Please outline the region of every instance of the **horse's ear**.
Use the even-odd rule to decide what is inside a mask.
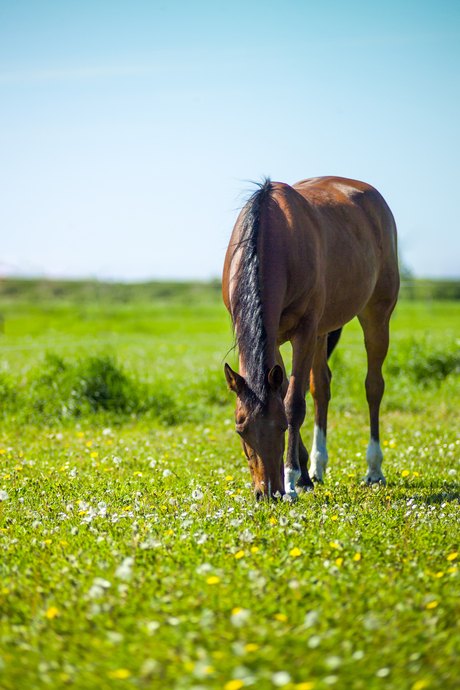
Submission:
[[[236,372],[232,370],[230,366],[226,362],[224,369],[226,379],[229,390],[235,392],[237,396],[241,395],[244,389],[245,385],[245,379],[240,375]]]
[[[282,368],[277,364],[268,372],[268,382],[272,390],[276,393],[279,391],[282,385],[284,376]]]

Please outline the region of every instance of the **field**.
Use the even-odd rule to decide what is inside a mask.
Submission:
[[[369,488],[361,484],[368,430],[363,384],[365,355],[358,323],[348,324],[332,360],[333,386],[328,439],[330,463],[325,484],[293,503],[254,503],[247,469],[233,426],[233,397],[225,388],[222,366],[233,339],[216,285],[185,289],[173,287],[148,293],[60,292],[19,290],[0,294],[4,334],[1,338],[0,406],[2,425],[0,440],[0,687],[5,690],[44,688],[145,688],[238,690],[242,688],[306,690],[458,688],[460,671],[459,530],[460,392],[459,301],[400,301],[392,323],[392,350],[386,366],[386,387],[381,423],[387,486]],[[309,447],[313,424],[310,404],[302,436]],[[225,360],[236,367],[234,352]]]

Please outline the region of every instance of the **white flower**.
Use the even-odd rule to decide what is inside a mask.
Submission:
[[[156,621],[150,621],[146,622],[145,626],[149,635],[150,635],[154,634],[157,629],[161,626],[160,622]]]
[[[280,515],[279,520],[279,522],[280,526],[284,527],[285,526],[288,524],[288,520],[285,515]]]
[[[201,500],[203,497],[204,496],[203,492],[199,489],[195,489],[191,494],[193,499],[196,500]]]
[[[318,623],[319,619],[319,615],[317,611],[313,610],[308,612],[305,616],[304,622],[304,626],[305,628],[309,628],[313,627]]]
[[[4,490],[0,490],[0,501],[5,501],[9,499],[9,497],[8,493]]]
[[[155,467],[157,463],[158,462],[154,459],[152,459],[149,464],[149,468],[151,469],[155,468]]]
[[[122,580],[129,581],[132,576],[132,567],[134,563],[134,559],[132,557],[128,557],[123,560],[121,565],[116,568],[115,572],[115,576]]]
[[[168,477],[172,474],[171,470],[167,469],[166,468],[163,472],[163,476],[164,478]]]
[[[79,511],[85,511],[89,509],[90,505],[89,503],[84,501],[80,501],[78,505]]]
[[[212,571],[212,565],[208,563],[203,563],[197,567],[195,572],[198,574],[205,574]]]
[[[276,687],[282,687],[286,685],[291,682],[291,677],[289,673],[285,671],[280,671],[273,674],[271,679],[273,683]]]
[[[111,435],[112,431],[111,428],[107,428],[103,430],[102,435],[106,436]]]
[[[451,469],[448,471],[448,475],[451,476],[455,476],[457,472],[456,471],[455,469]]]
[[[254,539],[254,535],[251,531],[250,529],[246,529],[242,532],[241,536],[241,540],[244,542],[248,542],[249,543],[253,541]]]
[[[200,545],[205,543],[208,539],[208,535],[203,533],[196,539],[196,543]]]
[[[231,614],[230,619],[233,626],[238,628],[243,626],[249,618],[251,614],[249,610],[242,608],[234,608]]]

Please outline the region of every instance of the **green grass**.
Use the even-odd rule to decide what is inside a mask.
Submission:
[[[346,329],[331,363],[334,376],[328,439],[330,462],[325,484],[295,503],[254,504],[249,475],[233,425],[233,399],[224,389],[222,361],[232,342],[227,315],[217,299],[201,299],[185,305],[183,295],[179,300],[106,304],[80,301],[34,303],[4,299],[0,309],[5,318],[1,378],[0,489],[9,495],[0,505],[0,687],[9,690],[36,688],[228,688],[315,688],[412,689],[458,687],[458,660],[460,652],[459,553],[460,448],[458,346],[459,302],[401,302],[394,318],[382,422],[387,488],[362,486],[368,430],[363,382],[365,356],[359,327],[354,321]],[[310,404],[303,435],[311,443],[312,413]]]

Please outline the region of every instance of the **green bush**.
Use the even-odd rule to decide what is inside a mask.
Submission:
[[[411,338],[401,341],[391,348],[386,365],[387,374],[394,377],[405,377],[414,383],[424,386],[440,383],[452,374],[458,375],[460,371],[460,341],[446,343],[442,346],[433,346],[427,337],[422,340]]]

